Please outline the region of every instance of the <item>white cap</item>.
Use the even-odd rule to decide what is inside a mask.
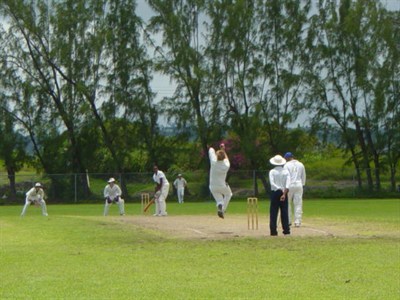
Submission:
[[[116,182],[115,181],[115,179],[114,178],[110,178],[108,181],[108,183]]]
[[[38,181],[36,184],[35,182],[35,187],[42,187],[42,186]]]

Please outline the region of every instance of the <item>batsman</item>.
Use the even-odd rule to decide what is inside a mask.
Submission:
[[[166,200],[168,196],[169,191],[169,187],[170,185],[163,171],[159,170],[157,165],[154,165],[153,170],[154,174],[153,175],[153,180],[156,184],[156,193],[160,192],[159,196],[155,199],[155,212],[154,216],[167,216],[166,205]]]

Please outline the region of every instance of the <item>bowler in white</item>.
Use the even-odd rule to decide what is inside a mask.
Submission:
[[[220,144],[220,150],[216,151],[213,147],[209,147],[210,170],[210,177],[209,188],[216,202],[217,206],[217,214],[220,218],[224,218],[225,213],[232,196],[232,192],[229,186],[226,181],[227,174],[230,168],[230,162],[225,150],[225,144]]]

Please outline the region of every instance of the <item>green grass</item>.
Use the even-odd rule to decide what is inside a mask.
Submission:
[[[117,215],[117,210],[114,206],[109,217],[102,217],[103,204],[89,205],[48,205],[49,218],[40,217],[40,209],[31,206],[25,218],[18,217],[23,205],[0,207],[0,299],[398,299],[400,291],[400,246],[399,242],[400,218],[400,202],[396,200],[347,200],[314,200],[304,202],[305,219],[311,219],[322,226],[341,224],[341,228],[355,231],[365,228],[375,228],[374,234],[346,236],[271,238],[265,234],[265,238],[235,238],[224,240],[188,240],[169,237],[155,231],[148,230],[112,217]],[[167,208],[171,215],[209,215],[214,218],[214,202],[176,204],[171,200]],[[244,214],[244,202],[236,201],[229,206],[229,214]],[[139,204],[128,203],[126,209],[132,219],[139,213]],[[260,204],[260,213],[267,215],[268,203],[265,198]]]

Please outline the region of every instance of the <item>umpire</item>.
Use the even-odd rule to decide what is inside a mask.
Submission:
[[[270,159],[270,163],[275,166],[269,173],[269,178],[271,186],[270,207],[270,236],[278,236],[277,227],[277,217],[280,210],[281,216],[281,221],[284,235],[289,235],[290,233],[289,221],[288,212],[288,199],[287,194],[289,189],[290,183],[290,174],[286,169],[282,168],[286,161],[281,155],[277,155]]]

